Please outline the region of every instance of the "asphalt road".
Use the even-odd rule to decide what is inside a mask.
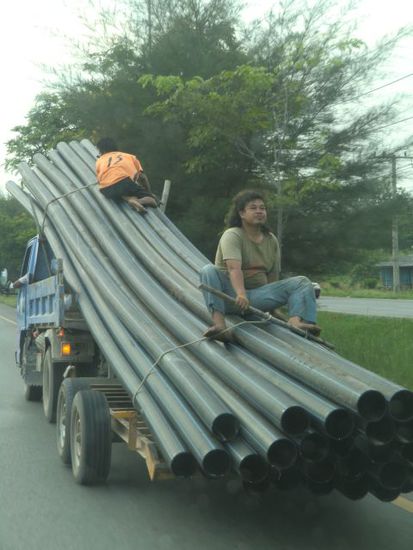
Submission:
[[[413,499],[401,498],[397,505],[381,503],[373,497],[368,497],[359,502],[352,502],[335,493],[324,497],[315,497],[301,490],[287,493],[274,490],[263,495],[246,495],[235,480],[213,481],[201,479],[167,481],[150,483],[143,462],[121,444],[114,445],[112,469],[106,485],[89,488],[76,485],[69,470],[60,462],[55,447],[55,427],[44,420],[41,404],[26,402],[23,397],[23,385],[13,360],[15,333],[13,309],[0,305],[0,348],[2,381],[0,388],[0,550],[110,550],[195,550],[275,550],[332,550],[368,550],[411,550],[413,538]]]
[[[357,298],[325,297],[321,296],[318,301],[318,306],[320,311],[326,311],[350,314],[385,317],[408,318],[413,318],[413,300],[403,299],[369,299]]]

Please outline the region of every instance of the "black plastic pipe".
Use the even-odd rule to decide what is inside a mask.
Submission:
[[[364,431],[367,438],[370,443],[374,445],[380,445],[390,443],[394,438],[396,430],[395,427],[395,422],[390,417],[386,416],[379,420],[380,421],[366,423],[364,427]]]
[[[351,500],[359,500],[363,498],[368,494],[369,490],[369,481],[367,476],[362,476],[356,479],[340,478],[334,481],[335,487],[338,491]]]
[[[270,417],[276,425],[288,433],[295,435],[303,432],[307,427],[309,422],[307,414],[303,408],[292,398],[274,386],[270,388],[259,378],[245,372],[233,364],[229,354],[224,359],[222,351],[219,355],[215,349],[209,346],[202,346],[202,358],[217,370],[225,380],[236,387],[238,391],[252,400],[262,413]],[[162,319],[169,330],[186,342],[193,340],[195,335],[189,326],[191,324],[182,320],[187,317],[186,312],[180,308],[162,288],[153,281],[134,258],[123,252],[121,247],[114,252],[112,243],[113,237],[106,227],[98,227],[102,234],[102,245],[106,253],[116,260],[116,264],[127,282],[140,298],[152,311],[154,315]],[[97,223],[93,210],[87,207],[80,194],[71,196],[71,202],[78,211],[83,213],[82,220],[93,230],[93,223]],[[39,167],[57,182],[61,177],[45,158],[40,155],[35,155],[35,162]],[[196,350],[201,350],[201,346],[197,346]],[[110,202],[103,198],[110,207]]]
[[[369,476],[386,489],[393,490],[400,490],[408,477],[408,469],[405,464],[398,460],[393,460],[385,463],[374,463],[369,470]]]
[[[139,342],[152,356],[157,358],[174,346],[168,339],[165,334],[161,335],[154,323],[148,318],[140,304],[136,305],[134,312],[131,307],[135,301],[133,296],[122,293],[114,282],[116,276],[110,264],[105,258],[97,259],[90,252],[95,243],[90,239],[84,243],[89,242],[89,247],[85,246],[79,251],[80,242],[76,242],[75,253],[94,282],[94,286],[99,286],[104,293],[105,297],[124,324],[134,335]],[[238,432],[239,424],[236,418],[210,390],[177,353],[165,355],[161,363],[161,368],[175,384],[179,387],[180,391],[191,404],[209,429],[218,437],[223,440],[228,440],[234,438]],[[66,239],[70,239],[70,233],[59,218],[62,233],[66,235]],[[71,217],[72,221],[75,215],[68,206],[65,213],[72,213]],[[83,238],[88,238],[87,230],[83,229]],[[95,219],[90,212],[91,219]],[[101,260],[104,264],[104,269],[101,264]]]
[[[355,423],[353,414],[349,411],[324,398],[312,390],[304,386],[282,372],[265,362],[260,360],[249,352],[236,345],[227,345],[228,348],[234,357],[253,372],[267,380],[295,398],[307,411],[311,418],[312,424],[318,429],[322,430],[325,434],[334,439],[343,439],[349,437],[353,431]]]
[[[178,476],[189,476],[194,474],[197,466],[193,456],[183,445],[158,405],[145,388],[137,394],[141,381],[131,369],[123,354],[114,342],[108,329],[97,313],[88,296],[79,277],[72,266],[71,255],[66,253],[64,246],[52,227],[47,223],[45,230],[51,246],[57,256],[65,258],[65,275],[71,288],[76,290],[83,314],[89,321],[93,336],[98,345],[105,349],[106,356],[111,363],[117,365],[117,371],[119,378],[133,399],[135,408],[142,413],[151,429],[152,433],[160,448],[164,458],[172,472]],[[36,216],[39,223],[41,219],[41,210],[14,182],[8,182],[7,187],[8,191],[23,205],[30,214]]]
[[[229,442],[225,445],[232,458],[233,463],[233,467],[244,481],[251,483],[258,483],[263,481],[268,477],[269,471],[269,466],[267,462],[248,445],[240,439]]]
[[[358,396],[354,404],[354,395],[349,396],[352,400],[352,404],[346,403],[342,403],[351,408],[356,407],[359,413],[365,418],[369,420],[375,420],[381,417],[384,413],[384,400],[379,392],[369,391],[369,388],[365,385],[363,394]],[[351,386],[345,389],[350,390],[352,385],[358,394],[360,387],[364,385],[348,376],[344,377],[341,373],[334,372],[334,376],[332,382],[345,378],[346,382],[346,386]],[[169,280],[163,281],[170,289],[175,295],[189,306],[194,306],[193,301],[188,304],[188,296],[182,293],[173,283],[171,277]],[[344,390],[342,385],[339,395],[334,394],[334,400],[340,402]],[[158,267],[152,266],[154,272],[159,277],[163,276]],[[140,257],[142,261],[150,261],[149,254]],[[325,383],[326,375],[324,371],[322,378]],[[103,200],[103,204],[108,208],[108,202]],[[242,332],[242,328],[237,330]],[[116,223],[115,218],[112,222]]]
[[[153,376],[149,376],[146,382],[152,393],[164,406],[164,411],[168,413],[169,420],[175,423],[176,428],[201,465],[208,475],[224,475],[228,470],[230,466],[229,456],[221,446],[210,437],[206,430],[202,428],[198,420],[193,413],[172,388],[168,384],[159,371]],[[101,318],[111,319],[110,330],[116,335],[117,341],[122,343],[122,348],[127,355],[131,365],[135,365],[139,369],[142,378],[148,375],[152,365],[141,360],[142,353],[137,346],[133,344],[130,338],[118,324],[117,320],[112,311],[108,308],[104,299],[96,292],[95,283],[91,281],[86,285],[93,298],[95,308],[99,302],[99,310],[104,312]],[[50,216],[59,228],[59,232],[65,242],[66,246],[70,246],[73,257],[79,256],[81,262],[87,255],[87,249],[82,252],[82,243],[80,238],[74,238],[70,231],[71,223],[65,224],[65,212],[59,212],[60,216],[54,216],[51,209]],[[34,184],[32,175],[28,171],[25,175],[25,183],[30,190],[39,197],[42,188],[40,179],[36,180],[37,188]],[[85,271],[81,280],[89,280],[88,275]],[[26,172],[23,166],[21,171]],[[99,276],[96,270],[96,278]],[[112,366],[116,369],[116,363]]]
[[[283,330],[273,325],[266,325],[265,331],[277,337],[293,346],[297,351],[299,350],[309,354],[315,360],[319,360],[326,364],[330,363],[334,365],[341,376],[347,374],[358,379],[372,389],[378,391],[388,400],[389,412],[395,421],[407,421],[413,418],[413,392],[401,386],[389,381],[370,371],[348,360],[334,352],[323,347],[310,342],[305,342],[299,337],[293,334]]]
[[[326,483],[332,481],[334,477],[336,470],[336,464],[333,458],[330,456],[323,460],[318,462],[306,461],[303,460],[301,464],[302,471],[305,477],[310,480],[317,483]]]
[[[212,373],[196,358],[192,357],[188,351],[182,351],[189,362],[190,360],[195,370],[205,379],[208,384],[221,398],[228,406],[231,410],[236,411],[241,423],[241,434],[255,450],[259,451],[266,459],[269,463],[279,469],[283,469],[291,467],[295,463],[298,454],[297,449],[294,443],[285,437],[285,435],[273,426],[233,390],[221,382],[217,376]]]
[[[395,438],[399,441],[403,443],[408,443],[413,442],[413,420],[407,422],[401,423],[396,423],[395,428]]]
[[[315,431],[308,431],[300,437],[294,439],[298,447],[300,456],[305,460],[315,462],[324,460],[329,455],[330,449],[330,444],[328,439],[324,436]]]

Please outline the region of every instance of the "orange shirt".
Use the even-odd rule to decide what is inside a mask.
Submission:
[[[143,171],[140,161],[133,155],[126,153],[115,151],[117,152],[108,152],[99,157],[96,162],[96,172],[99,185],[102,188],[112,185],[128,177],[133,180],[135,179],[136,175]]]

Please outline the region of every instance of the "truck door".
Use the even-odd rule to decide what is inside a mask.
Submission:
[[[17,298],[17,310],[16,314],[17,328],[16,363],[20,365],[22,347],[26,333],[27,327],[27,304],[28,284],[19,287]],[[28,242],[25,253],[20,274],[20,278],[28,274],[29,285],[32,282],[36,265],[36,260],[39,243],[37,236]]]

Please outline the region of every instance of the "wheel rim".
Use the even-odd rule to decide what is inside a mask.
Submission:
[[[73,456],[73,466],[77,469],[79,468],[81,455],[82,443],[81,431],[80,418],[79,414],[77,410],[75,410],[74,415],[72,427],[73,431],[73,441],[74,445],[73,450],[74,451]]]
[[[61,449],[65,446],[67,431],[66,418],[66,411],[67,409],[66,400],[62,392],[61,397],[59,404],[58,417],[58,433],[59,435],[58,440]]]

